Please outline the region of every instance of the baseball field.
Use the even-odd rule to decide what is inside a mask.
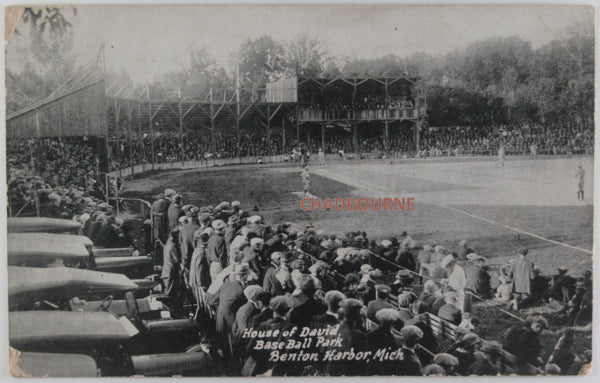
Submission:
[[[527,247],[531,258],[542,274],[554,274],[560,265],[568,267],[570,274],[576,277],[592,267],[593,219],[593,157],[560,158],[516,157],[507,159],[503,166],[493,158],[459,158],[355,161],[331,161],[322,168],[313,162],[309,164],[310,175],[310,197],[323,200],[327,198],[414,198],[413,210],[303,210],[301,204],[303,193],[299,166],[294,164],[236,166],[164,172],[140,176],[125,183],[124,196],[141,198],[152,201],[153,197],[168,187],[183,195],[184,204],[215,205],[222,201],[240,200],[242,208],[264,216],[268,223],[293,222],[299,230],[310,222],[318,230],[339,235],[351,231],[364,230],[370,239],[380,241],[406,231],[420,244],[439,244],[454,249],[462,239],[466,239],[471,247],[488,259],[493,287],[497,282],[496,270],[513,256],[518,248]],[[490,303],[480,304],[476,313],[484,323],[481,335],[497,339],[514,318],[492,308],[486,308]],[[580,163],[585,171],[585,201],[578,200],[576,172]],[[584,329],[577,348],[581,350],[589,348],[590,332]],[[550,313],[554,308],[546,306],[530,310]],[[551,347],[556,337],[549,333],[546,346]],[[515,313],[523,317],[527,312]]]

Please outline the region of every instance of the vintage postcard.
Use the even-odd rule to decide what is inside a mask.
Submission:
[[[10,374],[17,377],[180,376],[202,377],[303,376],[479,376],[586,375],[591,369],[592,349],[595,9],[589,6],[531,6],[283,5],[72,6],[15,6],[5,8],[6,149],[8,305]]]

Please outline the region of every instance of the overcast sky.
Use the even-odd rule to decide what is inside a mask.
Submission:
[[[243,41],[267,34],[278,40],[285,40],[304,34],[319,37],[329,55],[369,58],[390,54],[402,56],[421,51],[434,54],[445,53],[473,42],[495,36],[519,36],[532,42],[534,48],[562,36],[566,27],[574,23],[593,23],[594,15],[590,7],[531,6],[306,6],[178,6],[162,7],[154,6],[78,7],[77,17],[66,9],[65,14],[74,25],[75,50],[81,62],[89,60],[104,40],[106,48],[106,64],[109,71],[126,70],[133,80],[139,82],[151,81],[155,76],[169,71],[188,58],[191,45],[206,46],[218,63],[227,67]],[[10,40],[7,49],[7,67],[18,72],[20,55],[27,54],[23,47],[28,47],[27,32]]]

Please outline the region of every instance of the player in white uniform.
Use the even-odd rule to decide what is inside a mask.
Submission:
[[[306,196],[309,190],[310,184],[310,177],[309,170],[307,166],[305,166],[302,171],[300,176],[301,176],[303,184],[304,194]]]
[[[585,172],[583,169],[582,164],[578,164],[578,169],[575,175],[575,179],[576,177],[578,181],[578,187],[577,198],[583,200],[584,200],[584,180]]]
[[[504,167],[505,151],[504,147],[505,146],[501,145],[498,150],[498,162],[499,166]]]
[[[320,167],[325,167],[325,158],[324,153],[321,148],[320,150],[319,148],[318,154],[318,158]]]

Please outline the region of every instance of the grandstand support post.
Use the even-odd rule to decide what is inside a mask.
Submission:
[[[130,152],[128,160],[129,164],[131,168],[131,172],[133,175],[133,170],[134,164],[132,156],[134,150],[133,145],[132,135],[133,113],[133,108],[132,101],[128,101],[127,104],[128,127],[127,141],[129,148]]]
[[[241,161],[240,150],[241,140],[240,119],[241,121],[240,110],[241,110],[240,105],[240,99],[239,76],[239,65],[238,68],[238,76],[237,80],[238,84],[236,90],[236,154],[240,159],[240,163]]]
[[[211,145],[211,151],[212,152],[214,157],[215,147],[215,118],[214,113],[213,94],[213,90],[211,86],[209,93],[209,97],[210,97],[209,101],[210,115],[210,123]]]
[[[185,153],[184,149],[183,130],[183,116],[182,112],[181,91],[179,87],[178,90],[178,114],[179,126],[180,144],[181,166],[184,167]]]
[[[352,132],[353,136],[352,139],[354,151],[356,153],[358,153],[358,125],[356,121],[354,122],[352,122]]]
[[[138,129],[138,133],[137,137],[138,139],[139,145],[142,151],[142,165],[146,156],[145,151],[145,146],[143,145],[142,132],[142,126],[141,107],[141,103],[137,103],[138,109],[138,122],[139,120]]]
[[[384,148],[386,156],[387,159],[389,155],[389,122],[387,118],[386,117],[385,124],[384,143]]]
[[[267,139],[267,146],[271,145],[270,144],[271,128],[270,123],[271,121],[270,106],[271,105],[267,104],[267,117],[266,121]]]
[[[420,133],[421,125],[420,118],[417,118],[415,126],[415,135],[416,151],[419,152],[420,150]]]
[[[325,133],[326,123],[322,121],[321,126],[321,149],[323,150],[323,154],[325,151],[326,138]]]
[[[296,105],[295,110],[295,114],[296,132],[296,141],[299,142],[300,130],[299,120],[298,105]]]
[[[285,116],[283,116],[282,119],[282,154],[286,152],[285,143],[286,143],[286,139],[285,122]]]
[[[149,88],[147,88],[148,92],[147,91],[148,99],[148,111],[149,125],[151,140],[151,169],[154,170],[155,168],[155,158],[154,137],[153,122],[152,113],[152,109],[150,97],[149,92]]]

